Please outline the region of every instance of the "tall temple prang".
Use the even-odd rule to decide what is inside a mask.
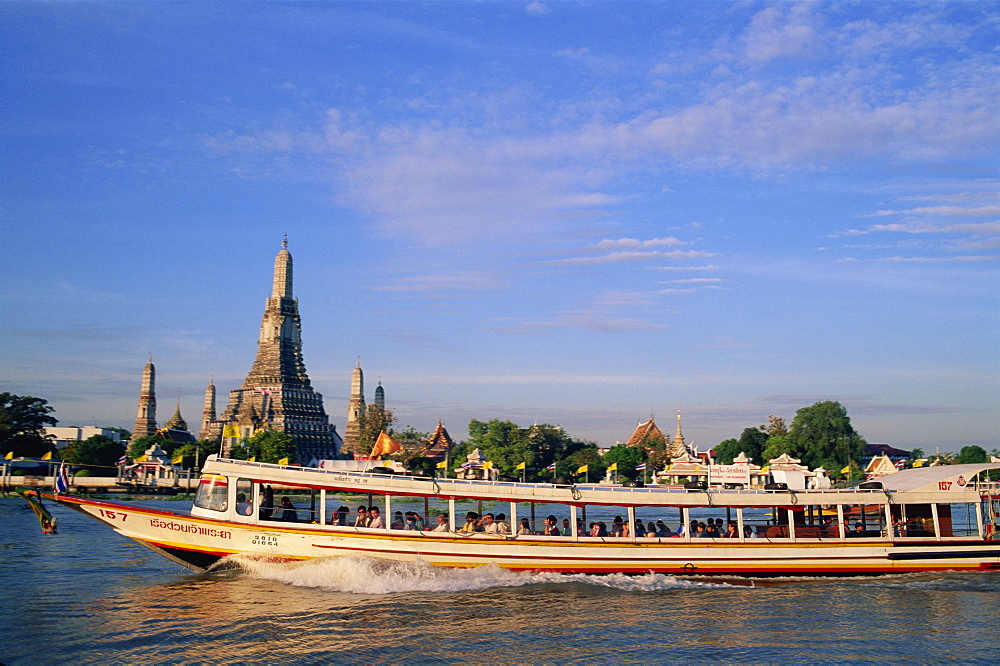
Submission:
[[[212,378],[206,388],[204,399],[201,425],[199,437],[204,439],[210,437],[212,432],[212,423],[216,421],[216,388],[214,384],[214,378]]]
[[[133,439],[140,437],[154,435],[157,429],[156,422],[155,375],[155,368],[151,356],[144,368],[137,410],[137,415],[132,434]]]
[[[360,431],[360,422],[366,405],[364,395],[364,382],[363,373],[359,359],[352,375],[351,391],[349,400],[347,426],[344,442],[344,453],[358,453],[357,449]]]
[[[314,391],[307,375],[302,355],[301,326],[297,299],[292,296],[292,258],[285,238],[275,260],[272,293],[267,299],[260,327],[256,358],[241,388],[230,392],[229,402],[220,419],[209,423],[210,436],[220,436],[225,425],[236,424],[242,437],[249,437],[261,429],[272,429],[290,434],[296,446],[298,461],[304,464],[314,464],[319,460],[336,458],[342,441],[324,410],[322,395]],[[233,439],[227,438],[223,443],[223,453],[227,453]]]

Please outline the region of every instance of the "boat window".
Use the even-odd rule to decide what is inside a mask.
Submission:
[[[194,502],[194,506],[215,511],[226,511],[228,507],[228,482],[227,477],[218,475],[203,475],[199,482]]]
[[[254,497],[252,493],[252,483],[251,479],[241,478],[236,481],[236,508],[237,514],[244,516],[250,516],[253,512],[253,501]]]

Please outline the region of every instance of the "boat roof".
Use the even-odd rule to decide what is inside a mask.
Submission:
[[[986,470],[1000,469],[1000,463],[978,463],[974,464],[944,465],[909,469],[879,477],[874,480],[881,483],[884,490],[898,492],[939,490],[942,482],[946,483],[950,482],[962,488],[978,474]]]

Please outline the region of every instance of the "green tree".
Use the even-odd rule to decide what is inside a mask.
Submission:
[[[965,464],[986,463],[988,460],[988,455],[985,449],[976,445],[962,447],[958,455],[958,463]]]
[[[823,401],[797,410],[789,433],[794,449],[794,455],[802,460],[803,464],[813,468],[822,466],[829,470],[840,470],[850,461],[859,462],[865,457],[867,444],[865,440],[852,426],[846,410],[838,401]]]
[[[60,456],[65,462],[84,466],[93,474],[99,476],[115,476],[117,472],[117,462],[125,450],[123,445],[104,435],[94,435],[82,441],[72,442],[60,451]]]
[[[907,459],[910,463],[912,463],[925,457],[924,451],[919,448],[915,448],[911,450],[911,451]]]
[[[642,473],[635,470],[636,466],[648,461],[648,452],[641,447],[618,444],[607,451],[600,461],[606,469],[616,462],[619,477],[623,477],[633,481],[641,477]],[[591,473],[591,479],[596,478]]]
[[[714,449],[715,459],[718,464],[731,464],[733,460],[737,457],[742,450],[738,440],[734,438],[730,438],[719,443]]]
[[[360,455],[368,455],[374,447],[379,435],[384,430],[388,436],[393,434],[392,427],[395,422],[394,413],[389,409],[373,404],[365,407],[361,412],[359,419],[359,431],[356,452]]]
[[[0,457],[12,451],[14,456],[39,457],[54,449],[53,439],[45,434],[45,426],[55,426],[58,420],[49,415],[55,410],[44,399],[31,396],[20,396],[5,392],[0,394]]]
[[[529,466],[534,467],[534,454],[528,431],[521,429],[519,425],[512,422],[493,419],[485,423],[472,418],[469,424],[469,438],[467,443],[471,450],[478,448],[488,461],[492,462],[495,469],[507,473],[512,473],[516,465],[523,461]]]
[[[772,437],[769,437],[765,446],[760,455],[760,464],[763,465],[769,461],[779,457],[786,453],[794,457],[796,453],[794,445],[789,435],[776,435]]]
[[[760,428],[745,428],[739,439],[740,450],[746,454],[751,460],[763,463],[764,459],[762,454],[768,442],[769,438],[768,434]]]
[[[128,448],[128,455],[133,459],[137,459],[143,455],[147,449],[155,445],[159,445],[164,452],[170,455],[175,447],[175,443],[169,441],[161,437],[154,435],[149,435],[136,438],[129,443]]]
[[[229,456],[235,459],[246,460],[253,457],[257,462],[276,463],[287,458],[289,463],[297,463],[296,450],[293,438],[289,433],[275,430],[263,430],[246,439],[241,440],[237,445],[232,447]]]

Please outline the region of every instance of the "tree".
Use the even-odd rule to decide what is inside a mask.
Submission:
[[[129,443],[128,450],[128,455],[133,459],[138,459],[151,447],[158,444],[168,455],[171,454],[175,444],[161,437],[154,435],[149,435],[136,438]]]
[[[985,449],[976,445],[962,447],[958,455],[958,462],[961,464],[967,464],[984,463],[988,461],[988,455]]]
[[[719,443],[714,449],[715,459],[718,464],[731,464],[734,459],[739,455],[742,450],[738,440],[734,438],[730,438]]]
[[[246,460],[253,457],[257,462],[276,463],[287,458],[289,463],[297,463],[296,450],[293,438],[289,433],[275,430],[265,430],[256,433],[252,437],[242,440],[230,450],[230,456],[235,459]]]
[[[785,418],[770,415],[768,424],[760,426],[760,430],[766,433],[768,437],[779,436],[788,434],[788,428],[784,419]]]
[[[776,435],[768,439],[766,444],[760,455],[761,465],[765,464],[769,461],[779,457],[784,454],[788,454],[795,457],[795,447],[789,435]]]
[[[360,455],[368,455],[372,450],[380,433],[384,431],[387,435],[391,435],[395,419],[392,410],[373,404],[365,407],[361,412],[359,418],[359,428],[357,444],[355,452]]]
[[[5,392],[0,394],[0,456],[13,451],[14,457],[39,457],[53,449],[53,439],[46,435],[44,430],[46,426],[54,426],[59,422],[49,414],[55,410],[43,399],[31,396],[20,396]]]
[[[125,451],[123,445],[104,435],[94,435],[82,441],[72,442],[60,452],[61,458],[68,463],[85,466],[91,473],[101,476],[115,476],[117,472],[117,461]]]
[[[765,462],[762,453],[769,439],[768,434],[759,428],[745,428],[739,439],[739,444],[741,451],[745,452],[748,458],[755,461]]]
[[[829,470],[839,470],[851,461],[858,462],[862,460],[866,453],[867,442],[852,427],[846,408],[836,401],[823,401],[797,410],[789,434],[795,455],[801,459],[803,464],[813,468],[822,466]]]
[[[467,443],[471,450],[477,448],[497,470],[512,474],[515,466],[522,462],[531,467],[535,467],[535,454],[527,431],[521,429],[519,425],[510,421],[501,421],[496,418],[484,423],[473,418],[469,424],[469,438]]]
[[[616,462],[618,475],[633,481],[642,476],[642,472],[637,472],[635,468],[642,463],[647,462],[648,454],[642,447],[630,446],[619,444],[608,450],[600,461],[606,469]],[[594,478],[593,473],[590,478]]]

